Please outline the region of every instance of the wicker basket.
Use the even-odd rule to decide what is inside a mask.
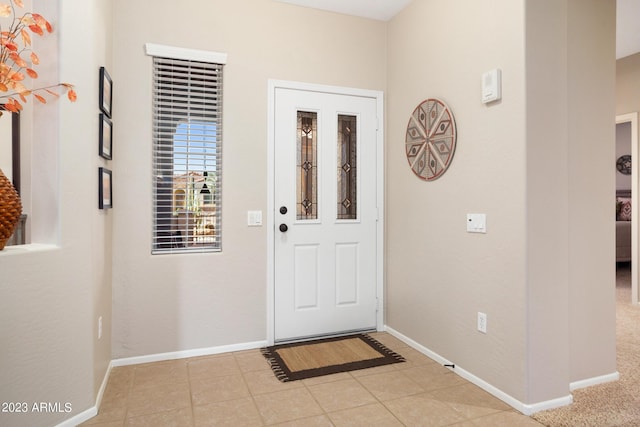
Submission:
[[[0,250],[4,249],[6,242],[12,235],[19,221],[22,211],[22,207],[19,195],[10,181],[0,169]]]

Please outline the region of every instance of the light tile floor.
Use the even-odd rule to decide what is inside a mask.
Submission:
[[[541,426],[538,422],[517,412],[499,400],[386,333],[373,333],[375,338],[408,360],[403,363],[286,383],[277,381],[260,350],[253,350],[202,357],[114,368],[111,372],[98,416],[81,425],[99,427],[147,426],[292,426],[452,426],[463,427],[486,426]]]

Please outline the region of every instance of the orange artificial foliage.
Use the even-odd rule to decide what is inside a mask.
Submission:
[[[4,108],[11,112],[19,112],[23,108],[22,104],[27,102],[27,96],[31,95],[44,105],[48,100],[38,92],[56,97],[60,95],[51,89],[56,89],[66,92],[69,101],[74,102],[78,99],[73,85],[67,83],[62,83],[30,90],[22,83],[27,75],[31,79],[38,79],[38,73],[32,68],[41,62],[36,53],[31,50],[32,40],[30,32],[39,36],[53,32],[53,27],[41,14],[26,12],[20,15],[16,13],[16,8],[24,8],[23,0],[0,0],[0,103],[4,103]],[[28,54],[32,67],[22,56]]]

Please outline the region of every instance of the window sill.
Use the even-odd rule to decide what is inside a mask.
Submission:
[[[43,252],[56,250],[59,249],[59,246],[50,244],[41,244],[36,243],[32,244],[26,244],[22,245],[6,246],[0,253],[0,257]]]

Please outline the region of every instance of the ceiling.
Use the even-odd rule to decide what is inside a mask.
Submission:
[[[282,2],[340,13],[384,21],[388,21],[413,0],[277,0]],[[617,0],[617,38],[616,59],[640,52],[640,17],[640,0]]]
[[[413,0],[276,0],[282,2],[340,13],[384,21],[388,21]]]

